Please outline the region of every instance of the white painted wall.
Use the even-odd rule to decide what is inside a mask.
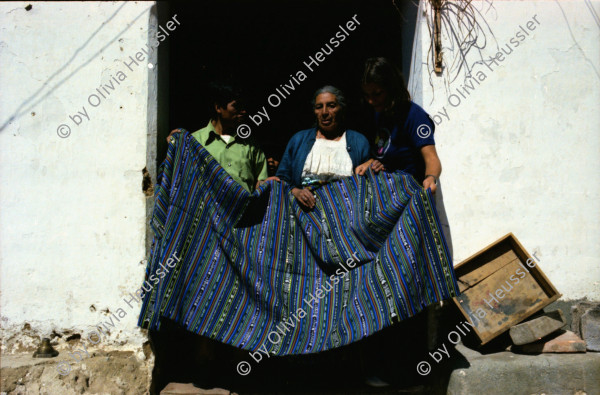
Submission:
[[[426,68],[430,38],[424,11],[430,16],[432,11],[422,4],[415,42],[415,53],[409,85],[416,100],[436,119],[436,144],[443,166],[442,178],[444,201],[452,235],[455,265],[509,232],[513,232],[528,251],[540,257],[542,269],[566,300],[587,297],[593,300],[600,300],[600,132],[600,1],[497,1],[491,2],[473,1],[474,8],[480,12],[479,21],[490,25],[486,35],[487,44],[480,54],[487,59],[498,51],[514,37],[521,44],[490,69],[482,64],[474,65],[472,73],[485,72],[486,78],[463,98],[459,93],[466,82],[464,72],[452,83],[446,69],[441,78]],[[443,30],[444,64],[452,64],[458,55],[456,47],[452,48],[449,35]],[[522,40],[515,34],[536,15],[539,25]],[[478,59],[474,48],[468,58],[470,66]],[[439,115],[445,110],[449,118]],[[478,43],[484,43],[481,34]]]
[[[146,164],[148,135],[155,135],[156,68],[148,69],[146,60],[131,71],[122,63],[142,48],[157,25],[149,3],[32,3],[33,9],[26,11],[27,2],[2,2],[0,6],[0,294],[2,349],[6,351],[7,340],[28,341],[20,335],[25,322],[42,335],[69,330],[84,335],[106,317],[101,311],[125,307],[122,297],[138,288],[143,275],[145,250],[146,199],[142,191],[142,170]],[[456,107],[448,103],[448,96],[464,85],[464,74],[453,82],[420,69],[428,54],[428,30],[424,19],[418,25],[415,60],[410,84],[416,100],[433,116],[446,109],[448,117],[437,126],[436,139],[444,168],[442,182],[457,263],[508,232],[513,232],[530,253],[536,252],[543,260],[540,266],[567,300],[583,297],[600,300],[599,230],[600,94],[599,26],[591,11],[600,14],[600,2],[550,2],[494,1],[493,6],[475,1],[494,35],[482,53],[487,58],[512,38],[521,26],[537,14],[540,25],[492,73],[483,65],[474,66],[474,73],[482,69],[488,77]],[[135,325],[138,309],[134,308],[116,325],[110,340],[101,343],[139,351],[144,338]],[[96,108],[87,99],[102,84],[109,83],[119,70],[127,76]],[[84,107],[90,118],[77,126],[69,118]],[[57,136],[59,124],[68,124],[72,131],[68,139]],[[444,58],[448,64],[454,57],[446,35]]]
[[[43,335],[70,330],[83,336],[107,316],[101,310],[109,309],[112,313],[124,305],[123,296],[136,290],[142,281],[144,266],[139,263],[145,256],[146,199],[142,191],[142,170],[146,165],[148,134],[156,133],[153,123],[155,108],[149,108],[149,95],[156,95],[155,82],[156,68],[149,70],[147,60],[129,70],[123,63],[148,43],[149,30],[156,29],[153,2],[1,2],[0,7],[0,130],[0,235],[1,321],[4,353],[8,342],[17,341],[25,323],[30,324],[33,331]],[[139,309],[125,309],[127,315],[113,328],[111,339],[104,339],[102,345],[119,344],[121,349],[139,350],[144,338],[135,324]],[[87,100],[99,86],[109,83],[120,70],[126,76],[105,99],[100,96],[101,102],[94,108]],[[78,127],[69,117],[82,110],[84,105],[90,120],[84,119]],[[57,129],[61,123],[71,127],[71,135],[66,138],[58,137]],[[29,3],[34,7],[29,12],[25,8]]]

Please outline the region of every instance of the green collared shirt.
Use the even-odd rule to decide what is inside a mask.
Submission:
[[[267,162],[263,151],[251,141],[232,135],[228,143],[217,133],[211,121],[209,121],[206,127],[195,132],[192,135],[219,163],[231,177],[249,192],[254,191],[257,181],[266,179],[268,177],[267,168]]]

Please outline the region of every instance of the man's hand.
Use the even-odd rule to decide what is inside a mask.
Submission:
[[[432,193],[434,195],[437,189],[436,179],[432,175],[428,176],[424,179],[423,184],[424,189],[430,188]]]
[[[302,208],[313,209],[316,203],[316,198],[310,190],[306,189],[295,188],[291,191],[294,196]]]
[[[174,133],[178,133],[181,131],[178,129],[174,129],[176,130],[172,130],[169,135],[168,135],[166,139],[167,143],[170,143],[171,138],[172,140],[172,136]]]

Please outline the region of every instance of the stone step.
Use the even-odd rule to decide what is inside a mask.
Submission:
[[[558,354],[547,353],[536,355],[528,355],[516,354],[507,351],[484,355],[459,344],[455,348],[467,361],[467,367],[456,369],[451,373],[447,391],[447,395],[540,394],[566,395],[579,394],[600,394],[600,353]]]
[[[432,394],[431,390],[423,386],[417,386],[405,389],[389,388],[373,388],[369,390],[359,389],[341,388],[337,391],[326,390],[320,391],[311,390],[307,392],[302,392],[302,389],[268,389],[260,391],[243,391],[243,395],[255,395],[284,394],[288,393],[291,394],[308,393],[316,395],[346,395],[350,394],[357,395],[375,395],[400,394],[423,395],[428,395]],[[160,395],[238,395],[237,393],[227,390],[219,388],[209,389],[202,389],[194,387],[192,383],[169,383],[160,393]]]
[[[337,390],[322,390],[295,388],[271,388],[266,385],[264,389],[259,391],[253,390],[245,390],[241,391],[241,395],[299,394],[328,395],[375,395],[401,394],[422,395],[430,395],[435,393],[425,386],[415,386],[403,389],[388,387],[364,389],[365,388],[340,388]],[[160,395],[239,395],[236,393],[222,388],[204,389],[196,388],[190,383],[175,383],[171,382],[160,393]]]

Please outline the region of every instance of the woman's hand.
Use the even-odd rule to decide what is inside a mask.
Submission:
[[[262,180],[257,181],[257,183],[255,187],[255,189],[259,189],[257,188],[264,183],[274,180],[275,181],[281,181],[278,177],[274,176],[270,177],[266,178],[268,179]]]
[[[423,188],[425,189],[430,188],[432,193],[434,195],[437,189],[437,182],[436,177],[435,179],[433,175],[430,175],[426,177],[423,182]]]
[[[374,172],[377,173],[382,170],[385,171],[385,166],[381,162],[377,160],[373,160],[371,167]]]
[[[355,172],[355,174],[363,176],[374,160],[373,159],[369,159],[364,163],[356,167]]]
[[[291,192],[294,196],[302,208],[313,209],[316,203],[316,199],[312,192],[307,189],[293,188]]]
[[[426,145],[421,148],[421,152],[425,163],[425,173],[426,177],[423,181],[423,186],[425,189],[430,188],[432,193],[435,193],[437,189],[437,180],[441,174],[442,168],[440,160],[438,156],[434,145]]]
[[[369,167],[371,167],[374,172],[377,173],[380,171],[385,170],[385,167],[380,161],[372,159],[369,159],[369,160],[362,164],[356,167],[355,172],[355,174],[360,175],[364,175]]]

